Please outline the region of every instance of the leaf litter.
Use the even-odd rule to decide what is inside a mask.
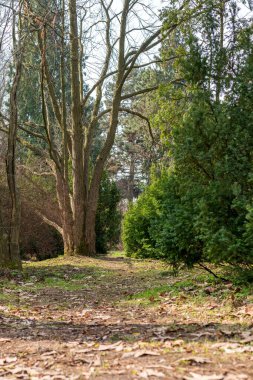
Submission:
[[[179,277],[160,276],[165,269],[164,264],[154,261],[143,261],[126,259],[116,260],[112,255],[105,258],[60,258],[39,263],[25,264],[26,280],[10,283],[3,279],[2,286],[4,293],[13,295],[14,301],[10,304],[0,300],[0,379],[64,379],[153,379],[158,378],[184,380],[250,380],[253,376],[253,327],[252,323],[253,301],[251,296],[245,297],[238,307],[235,301],[231,302],[229,292],[233,292],[233,285],[209,284],[209,279],[196,281],[197,276],[202,276],[197,270],[188,271]],[[57,287],[43,284],[47,276],[57,281]],[[65,279],[64,287],[60,288],[58,278]],[[224,292],[228,292],[227,298],[220,298]],[[179,287],[180,282],[188,284]]]

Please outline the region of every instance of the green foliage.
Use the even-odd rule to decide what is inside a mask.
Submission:
[[[104,173],[100,188],[99,201],[96,218],[96,251],[99,253],[106,253],[110,245],[112,245],[118,242],[120,233],[120,225],[121,215],[118,209],[118,205],[120,198],[120,194],[115,182],[110,179],[107,173]]]
[[[227,31],[228,39],[222,42],[222,23],[216,20],[220,4],[218,1],[213,9],[209,9],[200,20],[194,20],[197,26],[189,25],[188,33],[186,28],[175,36],[174,48],[167,49],[169,56],[174,52],[186,52],[177,58],[168,70],[175,81],[161,87],[159,100],[160,110],[153,120],[162,131],[164,141],[171,159],[170,167],[157,177],[128,212],[125,218],[123,239],[128,255],[135,255],[139,257],[154,257],[169,260],[175,267],[183,263],[190,266],[197,262],[206,261],[216,263],[229,263],[237,266],[253,265],[253,188],[252,184],[253,172],[252,162],[253,142],[253,119],[252,112],[253,90],[253,48],[249,28],[232,21]],[[233,3],[229,2],[227,11],[236,17]],[[201,36],[194,30],[201,25],[202,29]],[[227,43],[231,44],[225,54],[223,46]]]
[[[123,225],[123,240],[126,251],[129,256],[133,255],[137,257],[148,258],[154,257],[167,260],[176,267],[182,262],[190,266],[195,262],[201,259],[201,243],[196,236],[190,216],[192,212],[192,201],[189,196],[181,197],[179,184],[175,175],[171,173],[163,172],[159,178],[153,179],[152,183],[132,206],[126,214]]]

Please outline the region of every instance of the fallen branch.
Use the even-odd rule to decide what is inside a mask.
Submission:
[[[199,266],[203,269],[207,271],[207,272],[211,274],[216,278],[222,281],[228,283],[226,282],[230,282],[229,280],[219,276],[215,273],[209,268],[204,265],[205,264],[199,263]]]

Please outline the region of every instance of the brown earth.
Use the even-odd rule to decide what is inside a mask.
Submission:
[[[25,263],[23,275],[5,273],[0,279],[0,379],[152,379],[209,380],[253,380],[253,303],[251,294],[229,283],[225,284],[196,269],[182,273],[179,277],[174,277],[170,269],[160,262],[132,260],[115,253],[106,257],[88,258],[75,257],[66,259],[62,257],[38,263]]]

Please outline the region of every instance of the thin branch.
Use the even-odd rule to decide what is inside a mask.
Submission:
[[[46,158],[48,157],[45,152],[45,151],[29,143],[25,140],[19,137],[17,137],[17,141],[23,146],[27,148],[35,153],[40,156]],[[0,131],[5,132],[3,133],[8,134],[8,129],[1,127],[0,126]]]
[[[26,133],[38,138],[44,140],[46,143],[47,141],[46,137],[41,134],[31,131],[20,125],[19,124],[19,129],[20,129]]]
[[[134,116],[136,116],[142,119],[147,123],[149,131],[149,133],[153,143],[155,142],[155,141],[151,126],[149,119],[150,118],[148,118],[142,114],[138,112],[127,108],[122,107],[118,110],[121,112],[125,112]]]
[[[47,224],[53,227],[62,235],[63,233],[63,229],[55,222],[49,219],[43,214],[38,210],[35,210],[35,213],[42,218],[43,221]]]
[[[229,280],[219,276],[213,272],[213,271],[203,264],[201,263],[199,263],[199,266],[209,273],[213,275],[216,278],[223,281],[224,282],[229,282]]]
[[[54,176],[54,173],[52,172],[38,172],[31,170],[32,169],[25,165],[19,165],[19,169],[20,168],[24,169],[28,171],[32,174],[38,176]]]
[[[137,91],[129,94],[123,95],[122,94],[121,100],[125,100],[136,96],[144,94],[150,92],[157,90],[159,87],[159,85],[158,85],[148,88]]]
[[[41,55],[41,64],[43,68],[46,81],[51,101],[55,116],[60,127],[62,128],[61,122],[62,116],[61,118],[61,113],[54,87],[52,77],[51,77],[46,58],[45,43],[45,33],[46,31],[44,27],[44,30],[38,32],[38,43]]]

